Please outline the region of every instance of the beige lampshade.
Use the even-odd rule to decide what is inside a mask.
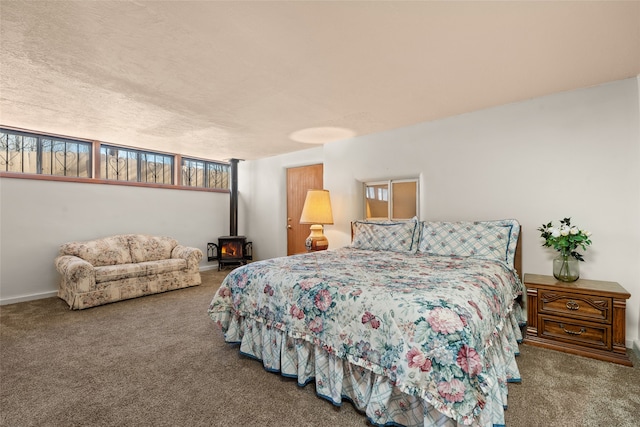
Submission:
[[[300,219],[300,224],[333,224],[333,219],[329,190],[308,190]]]

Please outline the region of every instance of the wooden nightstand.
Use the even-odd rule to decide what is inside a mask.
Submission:
[[[569,283],[557,281],[553,276],[525,274],[524,283],[527,289],[527,304],[528,322],[525,343],[625,365],[632,366],[625,347],[625,322],[626,300],[631,296],[622,286],[615,282],[598,281],[581,279]]]

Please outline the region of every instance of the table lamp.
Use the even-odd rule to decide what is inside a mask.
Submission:
[[[310,234],[305,241],[305,245],[308,251],[315,251],[326,250],[328,247],[328,240],[323,233],[323,224],[333,224],[333,220],[329,190],[321,190],[313,189],[308,190],[302,211],[300,222],[302,224],[312,224],[310,228]]]

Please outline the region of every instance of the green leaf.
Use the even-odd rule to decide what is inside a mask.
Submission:
[[[573,251],[572,253],[571,251],[571,256],[572,256],[579,261],[584,261],[584,259],[582,255],[577,252]]]

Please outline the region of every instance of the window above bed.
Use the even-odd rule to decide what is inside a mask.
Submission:
[[[419,203],[418,178],[413,179],[397,179],[364,183],[364,219],[371,220],[408,219],[415,217],[419,217]]]

